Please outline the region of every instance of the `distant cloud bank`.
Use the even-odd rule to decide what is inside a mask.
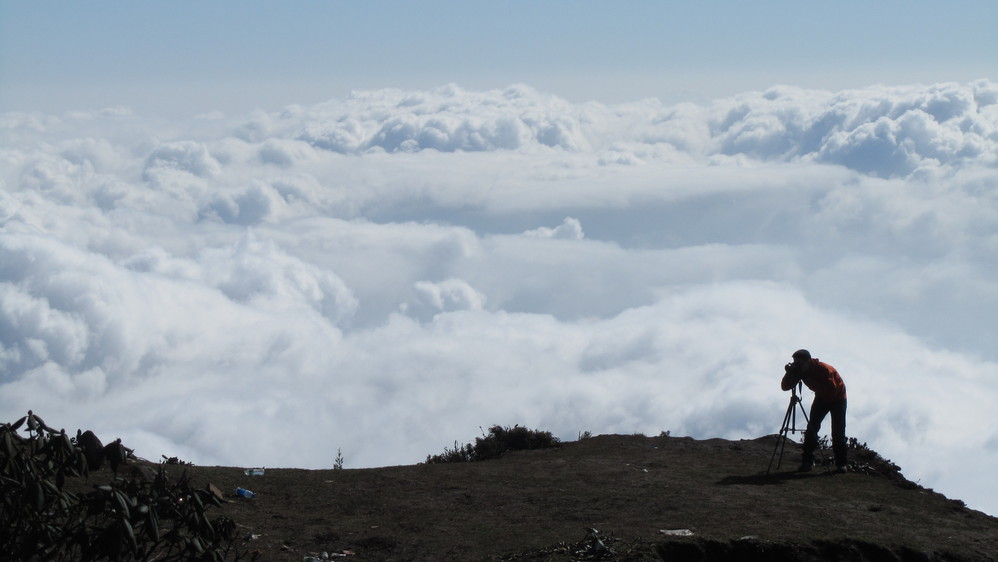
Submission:
[[[684,105],[665,107],[653,102],[608,107],[600,104],[573,105],[523,86],[481,93],[449,86],[431,92],[381,91],[358,93],[351,97],[308,108],[292,107],[278,115],[261,115],[236,133],[244,140],[257,143],[266,135],[261,160],[286,165],[311,155],[293,141],[297,140],[317,149],[355,155],[380,149],[390,153],[427,150],[476,152],[550,147],[570,151],[621,152],[620,162],[640,162],[641,147],[669,148],[700,163],[710,163],[712,158],[745,157],[760,161],[827,163],[882,177],[903,177],[923,167],[958,166],[972,162],[994,163],[994,115],[998,100],[996,86],[986,80],[967,85],[943,84],[927,87],[899,87],[837,93],[781,87],[718,101],[706,106]]]
[[[998,509],[987,468],[998,464],[998,430],[987,415],[998,396],[998,198],[998,85],[986,80],[965,84],[877,87],[833,93],[782,86],[703,104],[664,105],[653,99],[618,105],[574,104],[523,85],[473,92],[452,84],[432,91],[370,90],[318,105],[236,116],[215,113],[173,123],[119,109],[61,114],[0,113],[0,409],[12,420],[31,408],[55,423],[120,438],[148,459],[164,454],[203,464],[329,467],[340,448],[349,467],[415,463],[493,423],[533,425],[570,440],[582,431],[744,438],[776,432],[786,401],[777,381],[790,352],[804,346],[842,371],[850,392],[849,432],[899,462],[908,476],[994,514]]]

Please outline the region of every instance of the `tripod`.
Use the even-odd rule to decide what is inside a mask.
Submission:
[[[798,429],[796,425],[796,411],[795,406],[799,406],[806,423],[809,421],[801,399],[798,393],[798,389],[802,390],[802,384],[799,380],[796,385],[791,388],[792,394],[779,434],[779,438],[773,452],[769,466],[767,469],[767,476],[770,472],[773,461],[776,457],[777,450],[779,453],[779,460],[777,464],[778,469],[782,461],[783,451],[785,447],[787,433],[805,432],[807,429]]]

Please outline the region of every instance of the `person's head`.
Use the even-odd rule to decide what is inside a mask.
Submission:
[[[792,354],[794,367],[803,369],[809,365],[811,361],[811,356],[808,350],[804,349],[799,349]]]

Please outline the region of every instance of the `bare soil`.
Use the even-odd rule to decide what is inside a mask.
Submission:
[[[894,466],[867,449],[852,450],[849,473],[835,474],[820,464],[810,473],[796,473],[800,446],[788,441],[779,468],[767,473],[778,440],[775,435],[750,441],[608,435],[567,443],[553,449],[510,452],[498,460],[361,469],[319,470],[267,468],[263,476],[246,476],[242,467],[168,466],[171,477],[186,471],[195,483],[212,484],[227,500],[220,512],[238,523],[245,552],[265,561],[301,561],[310,556],[359,561],[456,560],[997,560],[998,520],[906,480]],[[253,500],[235,496],[237,486],[257,493]]]

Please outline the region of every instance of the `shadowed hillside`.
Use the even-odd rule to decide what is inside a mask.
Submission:
[[[511,451],[494,460],[363,469],[314,470],[266,468],[264,475],[246,476],[243,467],[206,467],[185,465],[174,458],[158,466],[160,473],[214,494],[221,504],[207,511],[235,521],[235,545],[226,553],[246,559],[299,561],[314,557],[377,560],[994,560],[998,549],[998,520],[904,479],[897,467],[866,447],[853,443],[848,474],[834,474],[820,462],[812,473],[795,474],[799,446],[788,442],[781,466],[766,474],[778,436],[738,441],[611,435],[592,437],[546,449]],[[113,478],[110,469],[103,467],[66,485],[82,491]],[[133,478],[154,472],[140,459],[118,473]],[[248,499],[234,494],[237,487],[251,489],[257,496]]]

